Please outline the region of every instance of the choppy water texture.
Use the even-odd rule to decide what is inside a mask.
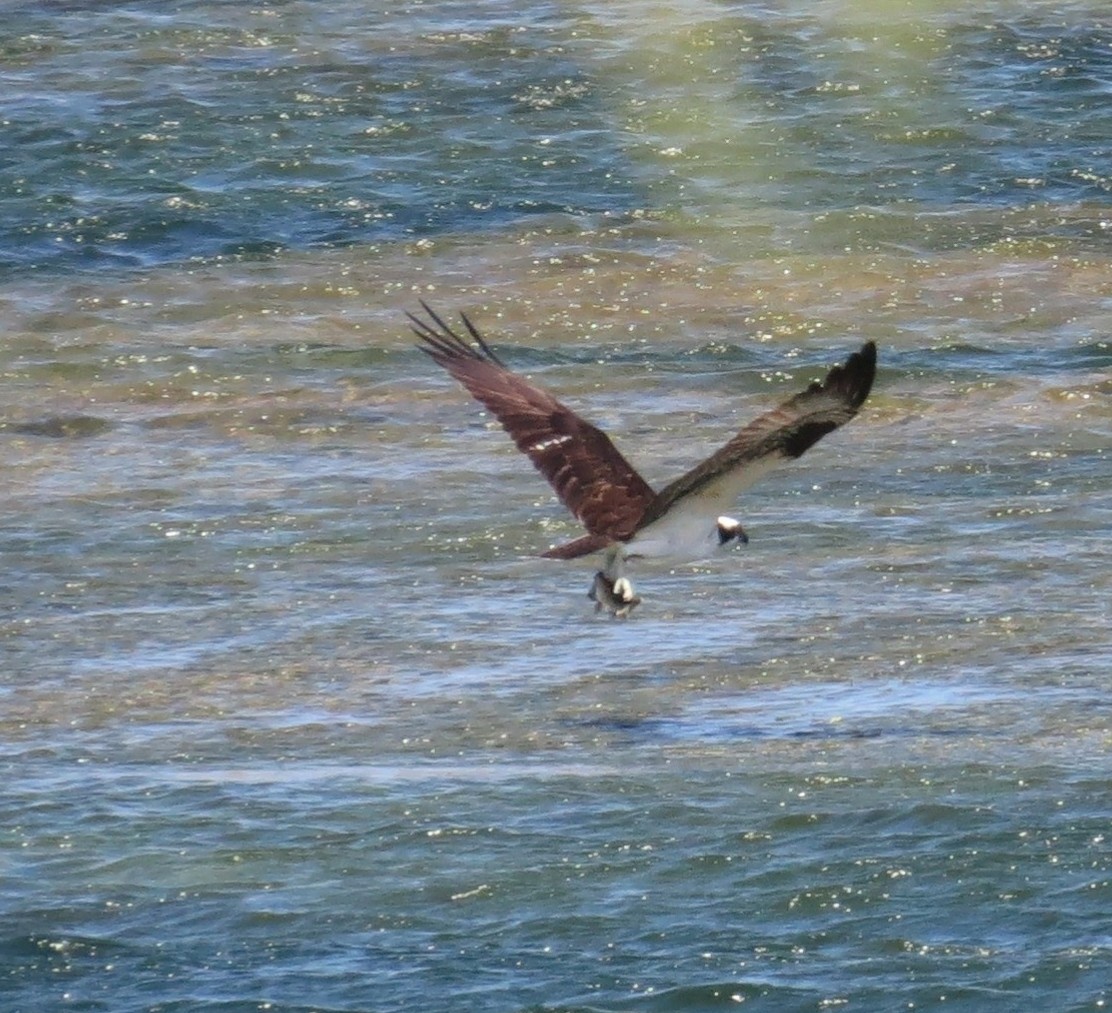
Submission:
[[[1110,591],[1112,23],[1105,2],[839,0],[760,3],[185,3],[8,3],[0,7],[0,468],[0,668],[0,1009],[19,1013],[337,1011],[1104,1010],[1112,997]],[[654,483],[669,479],[869,337],[881,346],[879,383],[862,416],[738,504],[751,545],[714,562],[634,574],[646,604],[626,623],[595,617],[586,598],[592,565],[539,561],[534,554],[576,530],[544,485],[464,393],[413,348],[401,314],[420,300],[470,311],[506,357],[608,430]]]

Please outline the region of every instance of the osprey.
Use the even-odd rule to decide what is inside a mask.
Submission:
[[[604,568],[596,574],[589,596],[613,614],[625,617],[640,601],[625,573],[625,561],[638,558],[700,559],[731,543],[749,541],[739,522],[723,514],[737,496],[780,462],[798,457],[825,435],[852,419],[870,392],[876,372],[876,346],[871,341],[798,394],[754,420],[707,459],[659,491],[654,491],[601,431],[539,387],[506,367],[465,314],[459,314],[473,343],[464,339],[422,301],[427,320],[407,312],[422,349],[491,412],[552,486],[560,500],[586,528],[586,535],[542,553],[547,558],[569,559],[605,550]]]

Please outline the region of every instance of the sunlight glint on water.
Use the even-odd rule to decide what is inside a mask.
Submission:
[[[1109,471],[1112,302],[1107,168],[1112,27],[1096,3],[842,2],[816,4],[422,5],[25,5],[0,13],[0,295],[7,325],[0,351],[0,540],[7,579],[0,621],[0,1009],[48,1011],[679,1010],[1101,1010],[1109,1001]],[[414,347],[402,314],[421,300],[470,314],[507,359],[607,430],[653,484],[666,482],[868,338],[880,345],[880,380],[862,415],[737,505],[752,543],[714,561],[634,573],[646,603],[624,624],[595,615],[586,596],[593,565],[535,558],[577,529],[497,427]]]

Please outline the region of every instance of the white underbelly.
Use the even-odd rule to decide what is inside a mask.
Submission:
[[[691,561],[706,558],[715,552],[719,545],[717,515],[707,515],[702,512],[676,509],[638,532],[625,546],[625,556],[652,559],[669,559],[679,561]]]

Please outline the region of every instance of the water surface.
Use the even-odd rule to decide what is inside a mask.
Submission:
[[[1109,574],[1112,283],[1108,239],[1112,24],[1098,3],[786,3],[481,4],[7,4],[0,14],[0,298],[7,326],[0,350],[0,534],[6,578],[0,601],[0,1006],[17,1011],[719,1010],[1101,1010],[1112,979]],[[752,543],[715,560],[635,573],[645,603],[627,623],[595,616],[586,597],[593,566],[535,558],[577,528],[501,432],[414,347],[402,314],[421,300],[470,313],[508,360],[605,428],[653,484],[666,482],[868,338],[880,344],[880,379],[861,417],[749,493],[738,508]]]

